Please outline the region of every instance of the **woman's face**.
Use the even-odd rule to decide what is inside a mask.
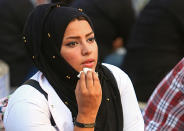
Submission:
[[[77,20],[77,19],[75,20],[70,22],[68,25],[64,34],[63,41],[61,47],[60,53],[63,58],[77,71],[79,72],[83,70],[84,67],[90,68],[94,70],[95,70],[97,64],[98,56],[98,49],[97,44],[95,40],[94,33],[88,22],[85,20]]]

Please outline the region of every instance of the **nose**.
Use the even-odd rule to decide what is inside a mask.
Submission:
[[[92,50],[90,44],[86,42],[86,44],[85,42],[82,46],[82,52],[81,50],[82,55],[87,55],[91,54]]]

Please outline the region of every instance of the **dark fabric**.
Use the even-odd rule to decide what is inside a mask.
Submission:
[[[96,125],[95,131],[122,131],[123,129],[123,114],[119,90],[118,87],[117,82],[114,77],[111,71],[106,67],[102,65],[101,68],[98,73],[104,75],[100,77],[100,78],[102,89],[102,95],[103,93],[102,101],[97,117],[97,121],[99,121]],[[112,111],[112,107],[113,107],[117,110],[116,111]],[[106,99],[110,98],[110,100],[109,101]],[[121,104],[121,108],[120,106]],[[107,126],[104,126],[105,125]]]
[[[85,13],[91,18],[94,24],[94,26],[96,37],[97,43],[99,43],[98,48],[99,46],[99,55],[101,60],[106,56],[112,53],[112,44],[115,38],[118,37],[122,37],[124,41],[125,47],[129,36],[129,33],[133,24],[135,21],[135,16],[131,1],[132,0],[74,0],[74,1],[71,5],[72,7],[81,8],[82,8]]]
[[[25,26],[24,33],[24,39],[26,47],[30,55],[33,59],[35,66],[42,72],[49,82],[53,87],[63,102],[67,101],[68,104],[66,105],[72,113],[73,119],[75,119],[78,113],[78,109],[75,94],[75,88],[78,80],[77,76],[78,72],[76,71],[61,57],[60,52],[62,40],[65,30],[70,21],[77,17],[81,16],[85,17],[93,29],[93,25],[87,15],[75,8],[69,8],[64,6],[64,3],[60,3],[58,4],[47,4],[39,6],[33,11],[28,20]],[[103,69],[99,63],[96,68],[96,72],[99,72],[100,81],[102,85],[103,96],[109,95],[110,99],[114,100],[111,105],[110,103],[108,108],[106,108],[105,99],[102,102],[100,107],[101,113],[98,114],[96,123],[100,126],[99,129],[100,130],[106,129],[110,131],[107,127],[109,124],[113,127],[115,127],[119,130],[122,130],[121,125],[115,126],[118,122],[118,120],[122,120],[123,116],[121,112],[118,116],[108,114],[111,112],[117,112],[122,111],[122,106],[120,101],[116,102],[113,96],[119,96],[119,100],[120,98],[117,91],[115,95],[108,87],[113,88],[105,82],[110,82],[105,79],[105,75]],[[103,125],[97,123],[101,122],[103,118],[104,120],[104,116],[109,118],[108,121],[112,119],[111,123],[107,124],[107,122],[103,122]],[[118,105],[118,110],[116,106],[114,108],[113,103]],[[67,78],[68,75],[70,79]]]
[[[151,0],[141,13],[133,29],[130,40],[127,46],[127,56],[126,54],[122,68],[130,77],[132,81],[135,88],[135,91],[139,101],[144,101],[146,102],[159,82],[172,68],[184,55],[184,13],[184,1],[180,0]]]
[[[18,86],[21,84],[32,66],[32,63],[27,54],[26,50],[22,41],[22,33],[25,21],[26,21],[27,16],[29,13],[33,8],[32,2],[31,4],[29,0],[16,0],[16,2],[13,0],[0,0],[0,59],[4,61],[9,65],[10,69],[10,79],[11,85],[9,86]]]
[[[69,4],[73,1],[75,0],[51,0],[52,3],[64,2],[67,6]]]

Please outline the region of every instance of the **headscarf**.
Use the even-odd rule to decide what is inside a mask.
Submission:
[[[33,60],[35,65],[44,75],[55,90],[58,95],[65,104],[70,110],[72,114],[74,120],[77,116],[78,110],[77,103],[75,95],[75,90],[78,79],[77,76],[78,72],[69,65],[60,54],[61,46],[64,34],[67,26],[72,20],[81,16],[85,18],[93,30],[93,26],[91,21],[87,15],[83,13],[81,9],[78,9],[64,6],[64,3],[59,3],[55,4],[47,4],[41,5],[34,9],[27,21],[24,30],[24,34],[23,38],[27,49],[29,54]],[[95,130],[98,131],[122,131],[123,123],[122,107],[119,93],[117,89],[117,85],[109,84],[108,71],[105,71],[100,63],[98,63],[96,68],[96,72],[98,72],[100,81],[102,88],[102,101],[98,113],[96,120],[96,125]],[[112,100],[112,102],[106,101],[108,96],[108,100]],[[116,90],[112,90],[113,87]]]

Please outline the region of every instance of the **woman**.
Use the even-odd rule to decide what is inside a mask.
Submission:
[[[11,97],[6,111],[4,117],[4,122],[6,131],[38,131],[42,130],[47,131],[53,131],[57,130],[62,131],[104,131],[143,131],[144,126],[142,117],[131,82],[126,74],[116,67],[110,65],[98,63],[98,48],[95,40],[93,27],[91,22],[87,15],[83,13],[81,9],[66,7],[61,4],[48,4],[39,6],[33,11],[28,20],[24,32],[24,41],[29,53],[32,58],[34,63],[39,70],[31,79],[36,80],[42,89],[42,93],[37,90],[32,86],[25,84],[17,89]],[[89,68],[93,71],[87,71],[87,73],[82,72],[79,79],[77,76],[84,68]],[[47,96],[45,98],[43,92],[46,92]]]

